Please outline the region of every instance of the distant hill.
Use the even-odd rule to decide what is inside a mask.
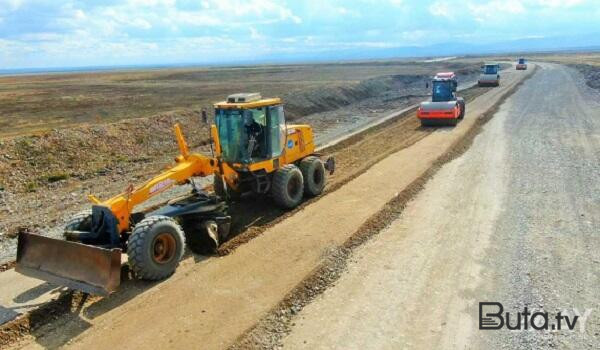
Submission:
[[[470,42],[455,42],[418,46],[403,46],[387,48],[352,49],[313,53],[288,55],[279,57],[279,61],[307,61],[355,59],[364,59],[418,57],[433,57],[500,54],[505,53],[571,51],[600,51],[600,33],[581,36],[568,36],[541,38],[530,38],[482,44]]]
[[[228,61],[178,62],[135,65],[107,66],[34,68],[0,69],[0,75],[57,73],[95,71],[105,71],[135,69],[147,69],[198,66],[227,66],[240,65],[326,62],[352,60],[367,60],[378,59],[436,57],[484,55],[513,53],[511,54],[539,52],[580,51],[600,51],[600,32],[576,36],[562,36],[498,41],[494,43],[458,42],[439,43],[430,45],[389,47],[385,48],[362,48],[342,49],[327,51],[299,52],[284,54],[273,54],[269,56],[257,56],[241,59]]]

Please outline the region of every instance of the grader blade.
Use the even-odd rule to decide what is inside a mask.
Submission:
[[[20,232],[18,238],[17,257],[15,270],[19,273],[55,284],[82,291],[87,293],[106,296],[115,291],[120,283],[121,261],[121,249],[106,249],[74,242],[63,241],[25,232]]]

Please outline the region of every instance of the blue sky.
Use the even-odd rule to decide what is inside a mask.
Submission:
[[[420,46],[450,42],[491,43],[499,41],[562,36],[573,37],[600,32],[600,0],[351,0],[339,1],[317,0],[298,1],[254,0],[35,0],[0,0],[0,68],[189,63],[224,63],[253,60],[275,60],[279,57],[307,54],[317,55],[348,50],[372,50],[405,46]]]

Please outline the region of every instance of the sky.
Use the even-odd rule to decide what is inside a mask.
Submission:
[[[600,32],[600,0],[318,0],[121,0],[0,0],[0,69],[35,67],[62,67],[169,64],[224,64],[247,61],[275,61],[283,57],[302,57],[307,54],[325,59],[334,52],[376,52],[380,49],[450,43],[492,43],[502,41],[558,37],[573,38]],[[569,47],[568,39],[558,45]]]

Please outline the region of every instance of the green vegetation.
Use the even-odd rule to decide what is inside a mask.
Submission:
[[[61,172],[57,173],[45,176],[45,180],[49,183],[52,183],[57,182],[63,180],[65,180],[69,178],[69,174]]]
[[[26,192],[36,192],[38,187],[38,186],[37,182],[29,182],[25,184],[25,188]]]

